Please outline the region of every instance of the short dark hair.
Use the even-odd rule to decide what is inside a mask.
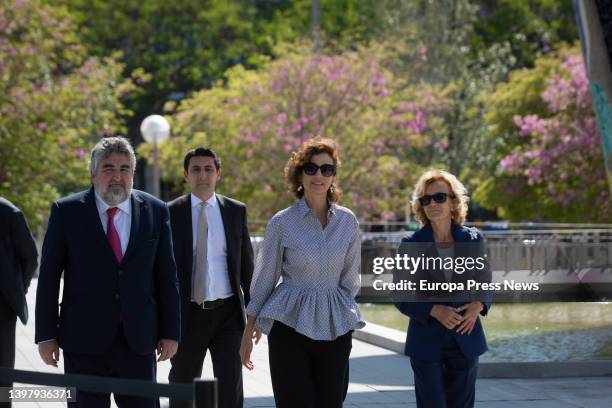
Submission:
[[[184,169],[187,173],[188,170],[190,159],[197,156],[210,157],[214,159],[215,166],[217,171],[221,168],[221,159],[212,149],[203,147],[198,147],[187,152],[184,159]]]

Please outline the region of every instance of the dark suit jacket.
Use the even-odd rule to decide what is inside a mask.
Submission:
[[[405,347],[405,354],[423,361],[435,360],[441,355],[445,332],[450,331],[430,315],[431,309],[435,303],[443,303],[455,307],[462,306],[466,301],[447,302],[413,301],[411,302],[395,302],[396,307],[404,314],[410,317]],[[480,232],[475,229],[453,224],[452,229],[453,238],[459,248],[469,253],[458,254],[454,256],[468,256],[473,257],[485,255],[484,246],[484,238]],[[487,349],[486,340],[480,319],[478,318],[470,335],[457,333],[456,330],[450,330],[464,355],[469,358],[474,358],[484,353]],[[426,225],[411,236],[403,238],[402,244],[429,243],[434,243],[433,231],[430,225]],[[474,279],[479,282],[491,282],[489,263],[485,262],[484,270],[476,272],[468,270],[457,278],[461,280]],[[485,307],[480,314],[486,315],[491,305],[490,293],[480,292],[478,297]],[[420,271],[421,275],[417,279],[425,277],[430,281],[440,280],[443,272]],[[427,252],[429,249],[416,249],[416,252]],[[453,273],[453,282],[457,279],[456,274]]]
[[[0,294],[24,324],[28,321],[28,309],[25,295],[38,265],[38,252],[26,220],[21,211],[9,201],[0,197],[0,246]]]
[[[243,327],[245,322],[244,310],[249,301],[249,291],[254,267],[253,254],[247,223],[247,214],[245,204],[224,196],[216,194],[220,208],[226,239],[228,272],[232,290],[236,295],[243,313]],[[182,321],[187,325],[191,295],[193,252],[191,193],[176,199],[169,203],[170,214],[174,244],[174,251],[178,272],[182,309]]]
[[[48,227],[43,246],[36,304],[36,342],[56,338],[63,350],[78,353],[101,353],[111,345],[117,331],[119,314],[121,314],[125,335],[132,350],[140,354],[152,353],[161,338],[179,340],[180,328],[180,305],[168,210],[165,203],[146,193],[134,189],[131,195],[132,212],[130,238],[122,263],[118,264],[103,229],[96,206],[94,189],[90,189],[62,199],[52,205]],[[64,283],[60,315],[57,303],[62,271],[64,275]]]

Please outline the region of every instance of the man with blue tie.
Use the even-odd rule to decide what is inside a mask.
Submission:
[[[92,151],[89,167],[92,185],[90,189],[62,199],[52,205],[48,227],[43,246],[36,304],[36,339],[41,357],[46,364],[56,366],[63,348],[65,373],[105,376],[156,381],[155,349],[159,355],[158,361],[170,359],[177,350],[180,331],[180,305],[176,267],[173,254],[168,208],[163,202],[146,193],[132,189],[136,160],[133,149],[126,139],[119,137],[101,139]],[[109,395],[77,390],[76,402],[70,406],[92,408],[111,406]],[[114,395],[119,408],[157,407],[156,399]],[[60,313],[57,301],[63,272],[63,289]]]

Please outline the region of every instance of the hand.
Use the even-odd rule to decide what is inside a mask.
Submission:
[[[483,309],[484,307],[482,303],[478,301],[475,302],[467,303],[458,308],[458,312],[464,312],[461,324],[457,329],[460,334],[471,334],[479,314]]]
[[[448,329],[452,329],[456,327],[462,320],[462,316],[458,313],[459,309],[444,305],[439,304],[435,304],[432,308],[430,315],[439,321],[442,325]]]
[[[250,359],[253,348],[253,342],[251,336],[244,332],[241,342],[239,353],[242,364],[249,370],[253,370],[254,368],[253,362]]]
[[[248,369],[253,371],[254,365],[250,358],[253,348],[253,339],[257,345],[261,338],[261,331],[255,328],[254,327],[254,322],[250,323],[252,324],[247,323],[243,335],[239,352],[242,364]]]
[[[166,360],[172,358],[176,354],[178,347],[178,343],[176,340],[166,339],[159,339],[157,346],[158,362]]]
[[[255,342],[255,344],[258,344],[259,340],[260,341],[262,334],[261,330],[257,329],[254,329],[252,338]]]
[[[57,340],[48,340],[50,341],[39,342],[38,345],[39,353],[44,363],[58,368],[58,364],[60,356],[60,351],[59,346]]]

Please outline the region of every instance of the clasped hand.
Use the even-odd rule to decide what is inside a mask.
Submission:
[[[430,313],[430,315],[440,322],[445,327],[451,330],[454,329],[461,334],[471,334],[479,314],[484,308],[483,304],[477,301],[475,302],[467,303],[457,308],[445,305],[438,304],[434,305]]]

